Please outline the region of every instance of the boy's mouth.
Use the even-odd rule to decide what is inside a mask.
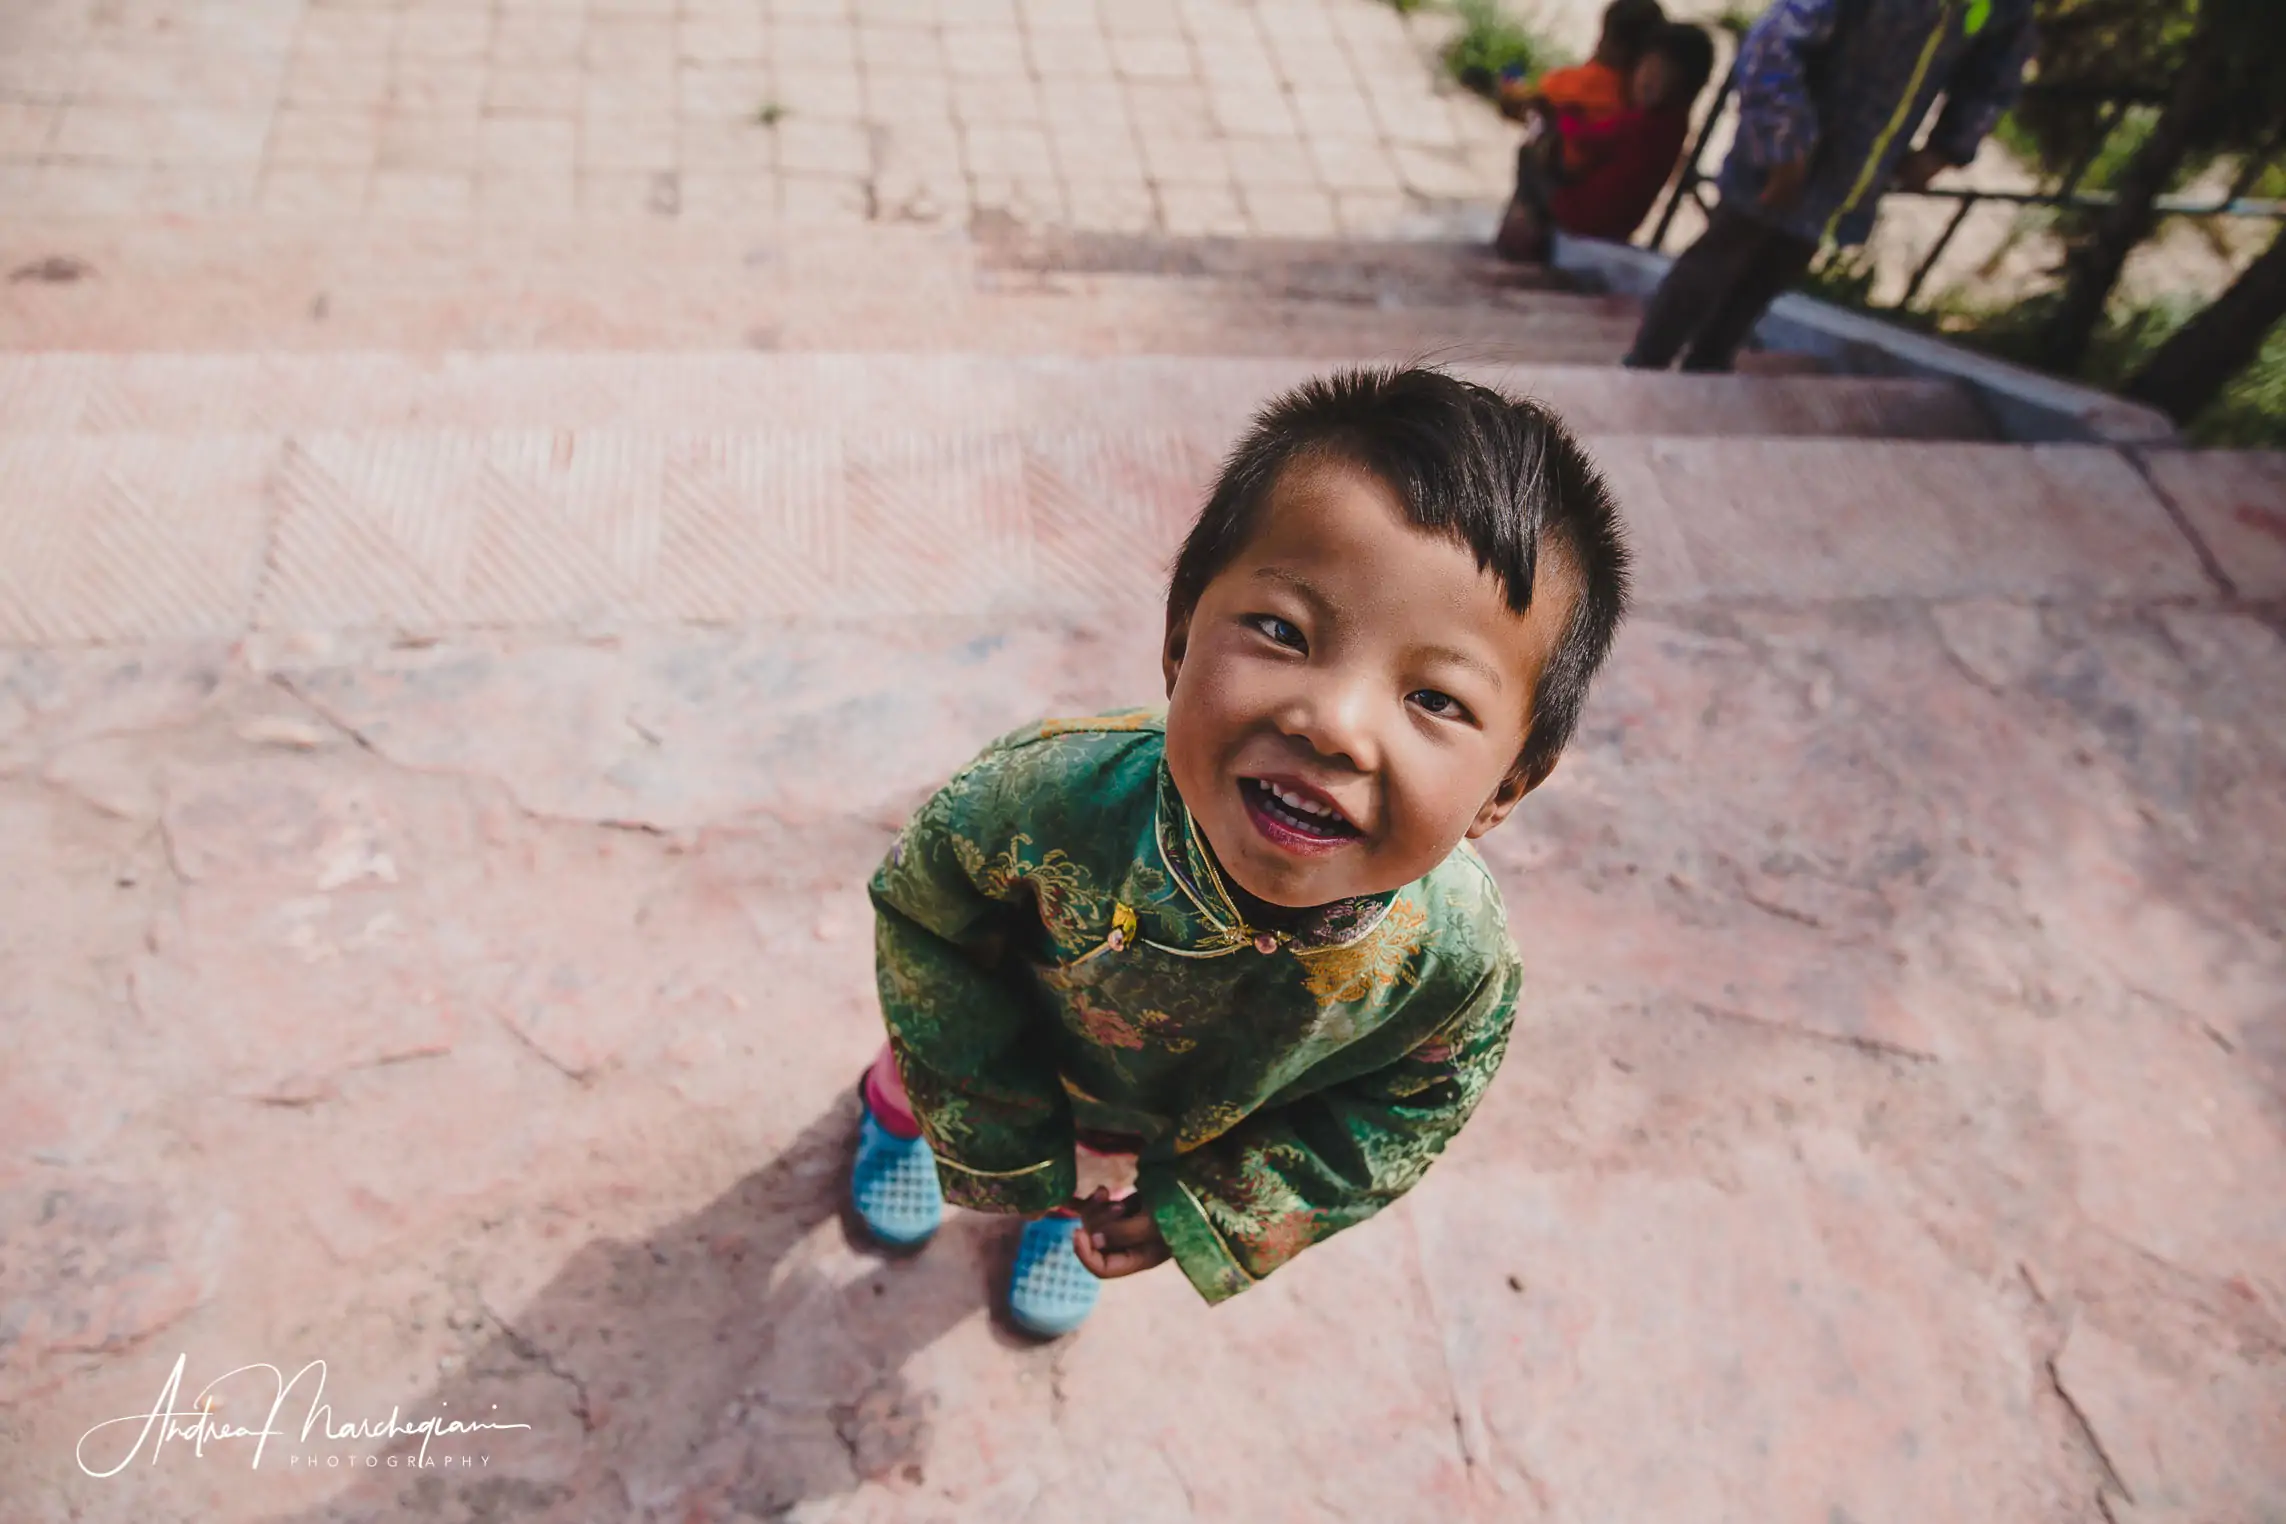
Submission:
[[[1238,786],[1250,820],[1261,834],[1286,851],[1309,854],[1327,852],[1361,836],[1360,830],[1321,792],[1292,778],[1241,778]]]

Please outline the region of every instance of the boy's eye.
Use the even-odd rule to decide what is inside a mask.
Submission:
[[[1413,691],[1407,699],[1433,716],[1464,720],[1471,717],[1465,706],[1451,696],[1436,690],[1423,689]]]
[[[1246,622],[1276,643],[1298,651],[1306,649],[1306,641],[1301,631],[1293,624],[1285,619],[1269,615],[1249,615]]]

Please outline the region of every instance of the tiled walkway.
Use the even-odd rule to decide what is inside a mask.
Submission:
[[[1087,228],[1202,234],[1384,235],[1444,203],[1493,201],[1504,189],[1509,141],[1504,123],[1439,78],[1427,45],[1392,8],[1363,0],[658,0],[18,0],[0,9],[0,204],[51,216],[258,211],[321,218],[602,216],[962,223],[979,208]]]

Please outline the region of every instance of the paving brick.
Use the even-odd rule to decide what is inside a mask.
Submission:
[[[795,67],[773,66],[773,98],[792,116],[852,124],[864,120],[864,92],[860,75],[854,71],[842,72],[807,66]]]
[[[579,209],[578,177],[568,158],[558,169],[486,169],[477,176],[474,192],[478,216],[494,223],[512,225],[568,217]]]
[[[722,119],[750,119],[763,102],[772,98],[775,82],[772,71],[763,63],[732,63],[684,64],[678,75],[678,105],[683,116]]]
[[[1045,134],[1035,127],[963,124],[964,161],[972,176],[1053,178],[1054,163]]]
[[[1101,31],[1101,19],[1094,0],[1018,0],[1018,13],[1027,27],[1036,31],[1050,30],[1061,31],[1072,30]]]
[[[1404,188],[1416,195],[1434,199],[1467,200],[1481,197],[1485,188],[1472,167],[1455,154],[1397,143],[1390,150]]]
[[[1196,68],[1188,41],[1180,33],[1124,32],[1115,30],[1109,33],[1108,41],[1115,71],[1123,78],[1138,81],[1186,81],[1195,78]]]
[[[862,176],[870,172],[872,165],[870,141],[865,129],[850,124],[809,120],[791,115],[776,126],[777,162],[782,170],[792,173]]]
[[[151,162],[160,143],[162,116],[156,108],[137,105],[109,105],[75,102],[63,109],[54,137],[53,152],[59,157],[100,162],[140,164]]]
[[[1034,26],[1024,33],[1025,48],[1034,72],[1043,80],[1108,80],[1115,70],[1111,52],[1103,33],[1093,28]]]
[[[678,124],[673,116],[665,114],[642,115],[590,112],[580,118],[578,140],[578,166],[583,172],[591,170],[665,171],[675,166],[678,147]]]
[[[1243,236],[1253,230],[1235,190],[1227,184],[1160,181],[1155,184],[1162,220],[1169,233],[1179,237],[1222,236]]]
[[[585,96],[584,70],[575,63],[502,61],[487,72],[483,105],[487,110],[510,113],[550,113],[577,110]]]
[[[969,176],[969,195],[974,208],[1005,213],[1027,227],[1054,226],[1069,216],[1069,201],[1062,184],[1052,173],[1037,172],[1022,174],[981,172]]]
[[[260,165],[250,159],[234,164],[206,163],[153,166],[147,181],[143,213],[156,218],[201,218],[227,216],[247,211],[256,204],[260,175]]]
[[[578,67],[585,55],[586,17],[582,10],[514,9],[501,11],[490,42],[490,56],[496,67],[561,69]]]
[[[31,48],[20,51],[0,51],[0,101],[59,104],[71,98],[73,87],[75,52],[56,49]]]
[[[952,121],[952,89],[950,80],[943,73],[868,68],[863,73],[864,109],[867,120],[894,124]]]
[[[463,6],[423,5],[405,11],[395,44],[399,57],[424,60],[456,60],[479,59],[489,54],[493,38],[493,15],[489,9],[473,9]]]
[[[1142,156],[1151,180],[1159,186],[1178,185],[1228,187],[1232,181],[1232,170],[1223,142],[1211,137],[1177,137],[1146,132],[1139,135]]]
[[[1000,78],[958,77],[953,82],[953,112],[964,124],[1037,126],[1044,120],[1039,97],[1029,76]]]
[[[1314,188],[1320,184],[1318,167],[1301,141],[1291,137],[1253,137],[1231,136],[1224,145],[1235,178],[1241,186],[1265,188]]]
[[[934,31],[915,28],[863,25],[855,31],[858,58],[867,71],[882,70],[942,77],[948,67],[940,35]]]
[[[1322,183],[1337,192],[1396,193],[1403,183],[1396,164],[1387,149],[1375,138],[1341,138],[1312,135],[1305,138]]]
[[[383,170],[467,174],[481,165],[484,139],[484,119],[473,111],[464,114],[446,115],[386,113],[381,120],[377,163]]]
[[[1296,124],[1281,92],[1271,91],[1244,91],[1218,90],[1210,96],[1213,121],[1225,133],[1233,136],[1292,137],[1296,130]]]
[[[144,164],[80,162],[50,162],[39,167],[35,204],[41,214],[57,217],[122,217],[134,214],[144,201],[153,171]]]
[[[1157,202],[1139,172],[1117,179],[1100,175],[1067,180],[1069,205],[1074,226],[1088,230],[1124,233],[1142,233],[1158,226]]]
[[[2152,480],[2182,514],[2241,596],[2258,599],[2286,599],[2286,452],[2152,451],[2145,458]]]
[[[568,190],[577,156],[578,123],[570,116],[516,116],[500,115],[483,118],[480,123],[481,152],[480,167],[489,174],[560,176]]]
[[[1241,184],[1240,195],[1251,229],[1266,235],[1331,238],[1339,231],[1332,195],[1316,188],[1284,186],[1257,188]]]
[[[1028,80],[1030,70],[1022,35],[1012,27],[1002,29],[948,29],[943,33],[942,44],[947,64],[956,75],[992,81]]]
[[[749,113],[741,117],[717,120],[681,120],[678,130],[678,162],[687,170],[720,170],[742,166],[769,167],[775,162],[777,137],[771,129],[762,126]]]
[[[763,62],[771,56],[769,32],[759,7],[730,13],[706,16],[683,16],[678,23],[679,56],[687,63]]]
[[[1139,37],[1180,36],[1182,28],[1181,15],[1175,7],[1162,3],[1136,4],[1104,4],[1099,1],[1098,13],[1102,26],[1110,35]]]
[[[869,199],[863,179],[853,176],[820,175],[787,171],[780,176],[780,210],[789,223],[805,226],[851,226],[864,224],[870,216]]]
[[[1292,111],[1306,139],[1327,138],[1343,141],[1366,141],[1375,138],[1376,130],[1367,101],[1360,92],[1313,84],[1295,88],[1291,96]]]
[[[374,170],[368,193],[368,210],[377,216],[416,218],[456,218],[468,215],[475,207],[475,177],[473,172],[423,167],[393,168],[384,166]]]
[[[393,64],[387,105],[398,112],[468,115],[481,110],[489,93],[489,66],[481,61],[400,57]]]
[[[830,69],[848,70],[858,62],[858,30],[848,25],[823,22],[782,22],[772,28],[770,36],[770,58],[775,64],[799,66],[820,66]]]
[[[256,189],[256,203],[264,212],[293,217],[313,217],[331,220],[359,216],[367,205],[371,164],[310,167],[275,162],[263,171]]]

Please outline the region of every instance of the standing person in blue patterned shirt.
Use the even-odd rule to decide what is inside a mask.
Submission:
[[[1892,185],[1919,191],[1942,169],[1970,164],[1981,141],[2014,99],[2033,45],[2033,0],[1777,0],[1743,38],[1735,73],[1740,110],[1737,138],[1718,179],[1721,200],[1705,233],[1677,261],[1651,300],[1626,365],[1663,370],[1681,353],[1685,371],[1725,371],[1769,304],[1806,270],[1821,244],[1860,245],[1870,233],[1880,195]],[[1946,101],[1934,127],[1917,148],[1914,136],[1940,94]]]

